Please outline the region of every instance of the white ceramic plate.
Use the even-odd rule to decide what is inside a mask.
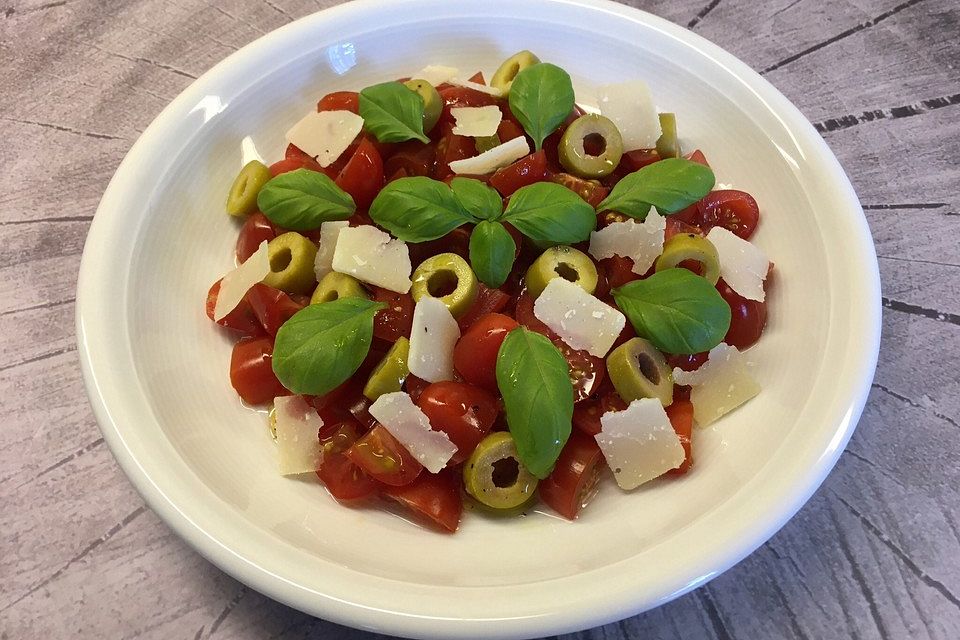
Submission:
[[[878,350],[880,310],[878,270],[870,235],[855,194],[832,153],[796,108],[748,67],[714,45],[666,21],[619,5],[593,0],[486,0],[482,3],[414,0],[402,2],[352,2],[301,20],[255,41],[205,74],[168,106],[135,144],[104,194],[85,248],[78,288],[78,332],[82,365],[92,405],[110,448],[152,509],[209,560],[254,588],[299,609],[341,623],[400,635],[438,638],[539,636],[599,625],[664,603],[716,576],[748,554],[781,527],[821,483],[852,433],[868,392]],[[609,483],[575,524],[540,513],[503,522],[468,513],[457,535],[431,533],[387,512],[339,507],[315,481],[280,478],[262,417],[241,407],[227,379],[231,341],[203,315],[206,288],[230,268],[237,227],[223,212],[224,195],[241,162],[241,139],[271,160],[282,156],[284,130],[325,94],[409,74],[432,62],[491,73],[506,56],[526,47],[569,70],[581,97],[595,84],[641,77],[649,83],[662,110],[676,111],[684,144],[704,149],[720,180],[754,193],[764,214],[755,240],[777,264],[768,331],[751,353],[764,392],[745,407],[696,435],[696,468],[690,475],[623,494]]]

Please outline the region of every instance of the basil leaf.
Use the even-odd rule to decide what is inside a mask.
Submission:
[[[672,268],[657,272],[646,279],[634,281],[612,291],[616,304],[630,321],[639,336],[649,339],[659,350],[674,354],[692,354],[708,351],[721,342],[729,329],[732,310],[713,285],[703,278],[683,268]]]
[[[475,218],[479,220],[496,220],[503,211],[502,199],[497,191],[480,181],[470,178],[457,177],[452,180],[450,184],[452,191],[464,209]]]
[[[610,193],[597,207],[597,211],[612,210],[642,220],[644,219],[652,204],[663,214],[675,213],[697,202],[710,192],[715,183],[715,176],[709,167],[681,158],[668,158],[646,166],[637,171],[627,175],[618,182]]]
[[[588,239],[591,232],[596,228],[596,211],[575,193],[559,184],[544,182],[539,182],[521,188],[512,195],[501,220],[508,221],[522,233],[538,244],[571,244]]]
[[[420,176],[397,179],[386,185],[375,198],[369,209],[371,219],[396,237],[407,242],[423,242],[439,238],[465,223],[475,221],[464,208],[447,185],[442,182]]]
[[[521,326],[509,332],[499,349],[496,366],[496,377],[504,402],[508,426],[515,443],[520,461],[536,477],[542,479],[549,475],[571,432],[574,395],[567,362],[555,345],[545,337]]]
[[[424,103],[419,94],[398,82],[386,82],[363,89],[359,95],[359,114],[364,120],[364,127],[376,136],[380,142],[399,142],[414,139],[427,143],[430,139],[423,133],[423,123]]]
[[[499,288],[507,279],[513,266],[515,258],[516,242],[501,223],[493,221],[482,221],[473,230],[470,237],[469,248],[470,263],[478,279],[491,288]]]
[[[570,77],[563,69],[548,63],[539,63],[522,70],[516,75],[510,88],[509,99],[509,108],[535,143],[535,149],[539,150],[542,146],[543,140],[559,126],[574,110],[574,93]]]
[[[367,355],[372,339],[374,314],[387,305],[356,297],[347,297],[330,302],[309,305],[295,314],[280,327],[276,336],[272,360],[273,370],[280,382],[289,390],[297,394],[323,395],[343,383],[359,368]]]
[[[261,189],[257,197],[257,205],[261,212],[272,222],[288,230],[305,231],[319,228],[322,222],[348,219],[355,212],[356,207],[352,197],[338,186],[326,174],[305,169],[299,169],[276,176],[268,181]]]

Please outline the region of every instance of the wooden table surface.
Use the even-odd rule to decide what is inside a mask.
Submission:
[[[786,527],[741,564],[702,588],[655,611],[570,637],[600,639],[960,638],[960,168],[960,4],[953,0],[652,0],[631,3],[698,32],[745,60],[784,92],[821,131],[849,174],[866,211],[880,258],[884,294],[883,341],[875,383],[857,432],[824,486]],[[129,0],[3,0],[0,4],[0,87],[0,401],[7,424],[0,430],[0,639],[66,638],[283,638],[374,638],[291,610],[241,585],[198,556],[145,507],[104,444],[88,406],[79,371],[74,330],[75,282],[84,239],[102,191],[129,147],[158,112],[191,81],[225,56],[271,29],[330,5],[336,0]]]

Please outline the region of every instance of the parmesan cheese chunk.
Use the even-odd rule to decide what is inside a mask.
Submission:
[[[444,303],[435,297],[425,296],[417,302],[413,315],[408,362],[410,373],[428,382],[436,382],[453,379],[453,349],[461,335],[459,326]]]
[[[765,297],[763,284],[769,270],[769,260],[763,251],[750,242],[719,226],[714,226],[706,237],[717,249],[720,265],[720,276],[736,293],[749,300],[763,301]]]
[[[476,156],[461,160],[450,162],[449,167],[454,173],[459,174],[481,175],[491,173],[502,167],[509,165],[530,153],[529,144],[524,136],[519,136]]]
[[[262,281],[270,272],[270,267],[267,241],[263,241],[255,252],[243,263],[224,276],[221,282],[214,310],[214,320],[218,321],[226,316],[235,309],[252,286]]]
[[[441,84],[448,83],[459,74],[459,68],[439,65],[429,65],[413,76],[414,79],[421,79],[426,81],[435,87]]]
[[[333,271],[353,276],[361,281],[399,293],[406,293],[412,285],[410,277],[412,269],[407,244],[370,225],[357,226],[340,229],[332,261]]]
[[[738,407],[759,393],[760,387],[748,370],[749,366],[741,352],[735,347],[722,343],[711,350],[705,363],[695,371],[689,372],[677,368],[673,370],[674,383],[691,386],[690,400],[694,408],[694,419],[699,426],[706,426]]]
[[[483,84],[461,79],[457,77],[455,77],[448,80],[449,83],[458,86],[475,90],[498,98],[503,96],[503,91],[497,88]]]
[[[279,470],[281,475],[289,475],[314,472],[320,467],[321,447],[318,433],[324,423],[313,407],[306,402],[302,396],[294,395],[275,398],[274,402],[276,414],[276,438],[279,455]]]
[[[623,313],[563,278],[552,278],[534,304],[534,315],[556,333],[571,347],[578,350],[586,350],[595,357],[605,357],[625,325],[626,319]]]
[[[632,271],[640,275],[646,273],[663,251],[666,221],[665,217],[660,215],[652,206],[643,223],[638,223],[632,219],[622,222],[615,222],[600,230],[592,232],[588,252],[597,260],[618,256],[631,259],[634,263]]]
[[[362,129],[364,119],[348,110],[313,112],[308,114],[287,131],[286,140],[317,160],[322,167],[327,167],[339,158],[342,153],[347,149]]]
[[[599,88],[597,95],[600,113],[614,122],[619,130],[623,141],[624,151],[654,148],[662,132],[657,111],[647,84],[640,80],[608,85]]]
[[[320,232],[320,240],[314,266],[315,275],[318,282],[333,270],[332,264],[335,250],[339,235],[342,230],[349,227],[348,221],[329,221],[321,223]]]
[[[432,429],[428,418],[419,407],[415,405],[407,393],[401,391],[383,394],[368,409],[371,415],[426,468],[432,473],[436,473],[443,469],[457,450],[457,446],[453,444],[446,434]]]
[[[474,137],[482,137],[495,135],[502,119],[502,113],[496,105],[478,107],[454,107],[449,110],[457,122],[452,131],[455,135]]]
[[[684,449],[660,401],[651,397],[635,400],[623,411],[604,413],[601,417],[601,431],[595,438],[609,467],[613,470],[616,481],[622,489],[630,490],[679,466],[685,459]]]

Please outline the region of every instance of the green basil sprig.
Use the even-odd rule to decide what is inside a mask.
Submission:
[[[380,142],[399,142],[414,139],[427,143],[430,139],[424,134],[423,126],[424,101],[419,94],[398,82],[386,82],[362,89],[359,95],[359,114],[364,120],[364,127],[376,136]]]
[[[596,226],[596,211],[576,193],[559,184],[544,182],[539,182],[518,189],[511,197],[508,205],[502,216],[502,220],[509,222],[523,234],[539,245],[550,244],[572,244],[586,240]]]
[[[298,169],[270,179],[261,189],[257,198],[257,205],[261,212],[272,222],[286,229],[298,231],[306,231],[319,228],[322,222],[348,219],[355,212],[356,208],[353,198],[325,174],[305,169]]]
[[[478,221],[469,212],[446,184],[426,177],[417,176],[397,179],[386,185],[374,199],[369,209],[371,219],[396,237],[406,242],[423,242],[440,238],[465,223]]]
[[[450,185],[454,195],[464,209],[476,219],[483,220],[496,220],[503,211],[501,196],[497,191],[477,179],[460,177],[456,177],[451,181]]]
[[[374,314],[387,305],[356,297],[348,297],[325,303],[309,305],[292,316],[277,332],[272,359],[273,370],[280,382],[289,390],[299,394],[322,395],[342,384],[358,369],[367,355],[372,339]]]
[[[664,215],[677,212],[693,204],[703,198],[715,185],[715,177],[710,167],[682,158],[669,158],[648,165],[622,178],[614,187],[610,193],[597,207],[597,211],[612,210],[642,220],[646,217],[651,205],[656,206],[659,212]]]
[[[484,220],[475,227],[471,234],[469,244],[469,252],[470,262],[477,277],[488,286],[495,288],[501,287],[507,279],[512,269],[515,258],[516,244],[511,235],[500,222]]]
[[[561,68],[548,63],[539,63],[523,69],[516,75],[510,88],[509,107],[527,133],[534,141],[536,150],[540,149],[545,138],[558,128],[561,123],[572,113],[574,106],[574,93],[570,76]]]
[[[657,272],[646,279],[633,281],[612,291],[616,304],[629,320],[639,336],[646,338],[662,351],[677,354],[692,354],[708,351],[721,342],[729,329],[731,318],[731,309],[713,285],[703,278],[683,268],[672,268]]]
[[[497,383],[503,397],[509,430],[514,440],[520,460],[533,475],[541,479],[549,475],[571,432],[574,396],[567,362],[559,350],[548,338],[519,326],[509,333],[499,348],[496,366]]]

